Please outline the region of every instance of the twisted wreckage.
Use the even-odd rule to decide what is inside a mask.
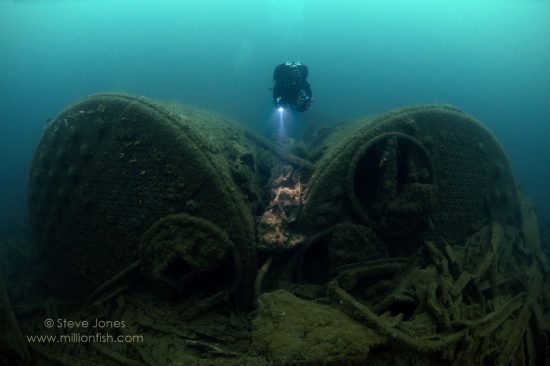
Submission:
[[[339,365],[387,364],[520,365],[550,364],[550,310],[549,263],[542,247],[536,215],[531,205],[519,195],[507,158],[492,134],[478,122],[457,108],[441,105],[414,106],[376,117],[322,129],[305,145],[277,146],[207,111],[123,94],[98,94],[76,101],[47,125],[33,161],[29,179],[29,212],[35,247],[26,251],[5,251],[0,281],[0,360],[11,364],[64,365]],[[116,336],[142,336],[141,341],[104,343],[92,338],[98,328],[56,326],[59,319],[77,322],[98,320],[118,327],[102,327],[100,331]],[[58,336],[78,331],[78,342],[28,341],[31,334]],[[55,320],[52,327],[45,326],[45,319]]]

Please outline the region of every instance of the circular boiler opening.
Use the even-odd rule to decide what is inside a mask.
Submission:
[[[350,165],[348,184],[348,194],[354,211],[360,219],[368,224],[397,232],[417,224],[421,216],[425,218],[435,204],[436,189],[431,158],[425,147],[417,139],[402,133],[394,132],[381,135],[371,140],[360,148],[353,159]]]
[[[151,289],[163,296],[172,299],[184,296],[188,297],[196,295],[202,297],[217,293],[223,290],[233,291],[236,287],[240,278],[239,270],[241,266],[234,246],[226,233],[210,221],[187,214],[176,214],[162,218],[152,225],[144,235],[140,244],[139,251],[143,273],[151,285]]]

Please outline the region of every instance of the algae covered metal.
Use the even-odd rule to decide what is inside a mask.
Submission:
[[[384,236],[391,238],[418,231],[418,226],[430,219],[438,235],[445,236],[447,240],[462,240],[472,224],[488,219],[489,214],[503,222],[517,223],[519,219],[515,183],[505,155],[491,133],[479,123],[456,108],[445,106],[422,106],[399,110],[371,120],[362,120],[336,129],[328,139],[330,144],[316,167],[315,173],[310,181],[304,213],[304,224],[313,227],[336,221],[338,216],[354,216],[368,226],[384,231]],[[333,203],[339,201],[338,211],[334,209]],[[329,202],[331,209],[323,211]]]
[[[37,240],[45,253],[54,253],[52,260],[64,263],[58,267],[61,277],[52,284],[64,291],[93,289],[140,259],[153,282],[171,285],[175,295],[184,290],[174,283],[175,279],[194,282],[201,280],[196,270],[206,277],[213,276],[233,288],[251,288],[255,269],[254,220],[250,206],[260,199],[258,189],[251,180],[262,161],[256,160],[253,143],[242,136],[242,132],[196,109],[178,110],[175,104],[167,105],[128,95],[104,94],[83,99],[70,106],[47,126],[33,162],[29,184],[29,209],[31,221]],[[193,240],[200,240],[201,247],[196,248]],[[217,274],[218,267],[225,270]]]
[[[29,210],[35,243],[27,258],[19,252],[18,261],[39,264],[23,276],[11,268],[5,281],[0,278],[6,332],[0,332],[1,361],[13,363],[111,365],[205,364],[214,365],[350,365],[379,364],[474,365],[549,364],[550,310],[549,266],[535,211],[519,192],[507,157],[496,139],[481,123],[455,107],[443,105],[415,106],[321,129],[309,140],[282,146],[271,143],[210,111],[123,94],[98,94],[76,101],[47,125],[35,155],[29,177]],[[58,336],[68,331],[61,327],[44,328],[44,319],[119,321],[118,327],[101,327],[101,332],[130,338],[132,342],[99,342],[91,328],[78,329],[87,339],[62,348],[55,342],[27,342],[25,336],[36,333]]]

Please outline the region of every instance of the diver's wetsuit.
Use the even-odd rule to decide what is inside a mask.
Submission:
[[[287,62],[284,64],[280,64],[275,68],[273,76],[274,87],[273,88],[273,93],[274,103],[277,105],[286,105],[297,111],[302,112],[307,110],[311,103],[312,94],[310,86],[306,79],[308,75],[308,67],[299,62],[292,63]]]

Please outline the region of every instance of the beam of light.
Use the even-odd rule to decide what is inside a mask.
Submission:
[[[277,108],[278,113],[279,117],[278,136],[277,141],[278,139],[278,144],[282,147],[284,146],[287,139],[286,132],[284,117],[285,113],[284,114],[284,109],[282,106]]]
[[[272,136],[273,140],[279,148],[283,149],[287,149],[288,135],[287,137],[288,129],[288,123],[290,123],[292,119],[292,113],[288,109],[281,105],[276,105],[272,110],[269,121],[270,129],[270,135]]]
[[[277,108],[279,115],[279,128],[282,129],[284,128],[284,118],[283,120],[284,114],[284,108],[282,107]]]

